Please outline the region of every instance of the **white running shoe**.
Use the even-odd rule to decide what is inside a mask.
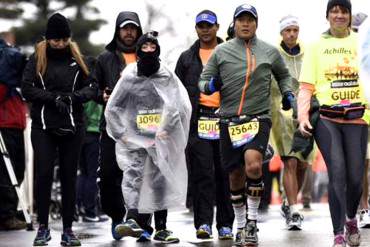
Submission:
[[[370,228],[370,214],[368,209],[362,209],[361,211],[360,209],[359,216],[359,227],[362,228]]]

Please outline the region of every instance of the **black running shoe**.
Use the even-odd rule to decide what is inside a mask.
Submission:
[[[205,224],[201,225],[197,230],[196,233],[196,237],[199,239],[211,239],[212,237],[212,231],[211,226],[207,224]]]
[[[166,230],[159,230],[158,232],[157,230],[154,236],[154,240],[160,241],[162,243],[179,243],[180,239],[174,236],[173,235],[172,231]]]
[[[49,244],[47,242],[51,240],[50,231],[50,230],[46,228],[41,226],[38,230],[35,238],[33,244],[33,246],[45,246]]]
[[[66,228],[61,236],[61,245],[64,246],[81,246],[81,243],[79,239],[74,235],[73,231],[69,228],[67,230]]]

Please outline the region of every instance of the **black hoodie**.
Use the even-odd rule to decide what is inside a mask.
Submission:
[[[120,24],[127,20],[131,20],[139,24],[138,31],[137,40],[142,34],[142,30],[139,18],[135,12],[124,11],[119,13],[117,17],[116,22],[115,32],[112,40],[105,48],[107,49],[103,53],[98,56],[94,72],[94,76],[97,82],[99,87],[98,96],[96,101],[101,104],[105,105],[106,102],[103,101],[103,92],[106,87],[113,89],[115,86],[120,76],[121,71],[126,67],[126,63],[122,57],[121,53],[117,49],[116,40],[119,35]],[[101,125],[101,129],[104,130],[105,128],[105,123],[104,112],[103,112]]]
[[[106,50],[113,52],[116,50],[116,38],[117,38],[119,34],[120,24],[127,20],[130,20],[135,22],[139,24],[138,30],[138,34],[137,39],[143,34],[142,29],[140,21],[138,16],[137,13],[128,11],[122,11],[124,12],[120,12],[116,19],[115,30],[115,32],[112,41],[107,45],[105,46]]]

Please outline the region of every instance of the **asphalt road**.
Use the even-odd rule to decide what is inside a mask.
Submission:
[[[260,242],[259,247],[331,247],[333,242],[331,219],[329,215],[329,209],[327,204],[314,204],[311,211],[302,211],[305,217],[304,223],[302,231],[290,231],[286,230],[284,221],[280,215],[278,206],[273,206],[268,213],[261,216],[259,224],[259,236]],[[113,240],[111,236],[109,222],[99,223],[80,223],[74,223],[74,231],[82,241],[82,246],[91,247],[121,247],[125,246],[129,247],[144,246],[164,246],[166,245],[153,241],[144,244],[136,243],[135,239],[128,237],[118,241]],[[188,247],[192,246],[213,247],[230,247],[233,241],[219,241],[217,238],[217,230],[213,227],[214,239],[210,241],[201,241],[196,239],[193,224],[192,214],[185,210],[170,212],[168,216],[168,228],[173,231],[176,236],[180,238],[180,244],[171,244],[170,246],[174,246]],[[32,246],[32,244],[36,231],[29,231],[22,230],[16,231],[0,232],[0,247],[23,247]],[[50,223],[52,239],[49,243],[49,246],[60,246],[60,235],[62,227],[60,221],[55,221]],[[362,229],[362,246],[370,247],[370,229]]]

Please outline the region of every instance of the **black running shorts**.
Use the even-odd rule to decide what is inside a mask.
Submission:
[[[220,122],[220,149],[221,163],[226,171],[230,172],[239,167],[244,166],[244,152],[249,149],[253,149],[259,151],[264,156],[268,143],[271,126],[271,119],[260,119],[260,126],[259,130],[257,134],[252,141],[242,146],[237,148],[233,148],[228,131],[228,124]]]

